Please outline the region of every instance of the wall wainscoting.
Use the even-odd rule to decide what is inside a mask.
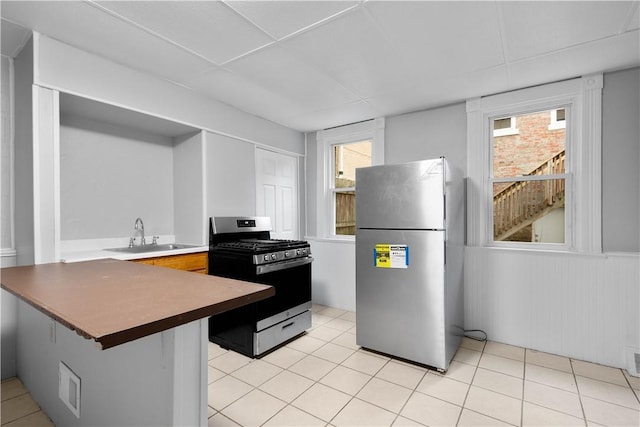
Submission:
[[[626,369],[633,373],[633,352],[640,352],[640,316],[638,312],[640,297],[640,253],[591,255],[566,253],[507,250],[493,248],[467,247],[465,255],[465,328],[485,330],[491,340]]]

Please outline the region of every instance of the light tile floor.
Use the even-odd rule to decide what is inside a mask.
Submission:
[[[51,421],[32,398],[19,379],[15,378],[12,378],[2,381],[0,393],[1,397],[0,424],[3,426],[29,426],[33,427],[40,426],[54,426]]]
[[[209,426],[411,426],[430,425],[487,426],[510,425],[535,426],[640,426],[640,378],[629,376],[622,370],[490,341],[486,343],[465,339],[445,375],[417,366],[369,352],[355,345],[355,313],[317,305],[313,306],[313,327],[307,334],[260,359],[251,359],[209,343],[208,391]],[[51,422],[32,399],[19,380],[14,378],[2,382],[1,426],[53,426]]]
[[[251,359],[209,343],[209,426],[388,426],[453,425],[463,426],[510,425],[596,426],[601,425],[640,426],[640,378],[630,377],[622,370],[490,341],[486,343],[464,339],[448,371],[444,374],[367,351],[356,345],[355,313],[314,304],[313,311],[313,327],[308,333],[260,359]]]

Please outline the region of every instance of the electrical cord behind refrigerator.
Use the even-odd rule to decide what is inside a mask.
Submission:
[[[487,341],[488,335],[487,337],[487,333],[482,330],[478,329],[473,329],[469,330],[464,330],[464,337],[466,337],[470,339],[483,342]],[[469,333],[480,333],[484,335],[484,337],[475,337],[471,335],[466,334]]]

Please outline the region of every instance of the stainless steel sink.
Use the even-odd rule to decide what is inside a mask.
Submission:
[[[141,245],[130,247],[112,248],[104,249],[109,251],[129,253],[138,253],[157,252],[174,250],[191,248],[198,247],[197,245],[190,245],[184,244],[173,243],[169,244],[155,244]]]

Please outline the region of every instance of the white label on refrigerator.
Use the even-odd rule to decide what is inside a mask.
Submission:
[[[376,244],[374,250],[374,265],[378,268],[401,268],[405,269],[408,268],[409,262],[409,249],[407,245],[389,244]]]

